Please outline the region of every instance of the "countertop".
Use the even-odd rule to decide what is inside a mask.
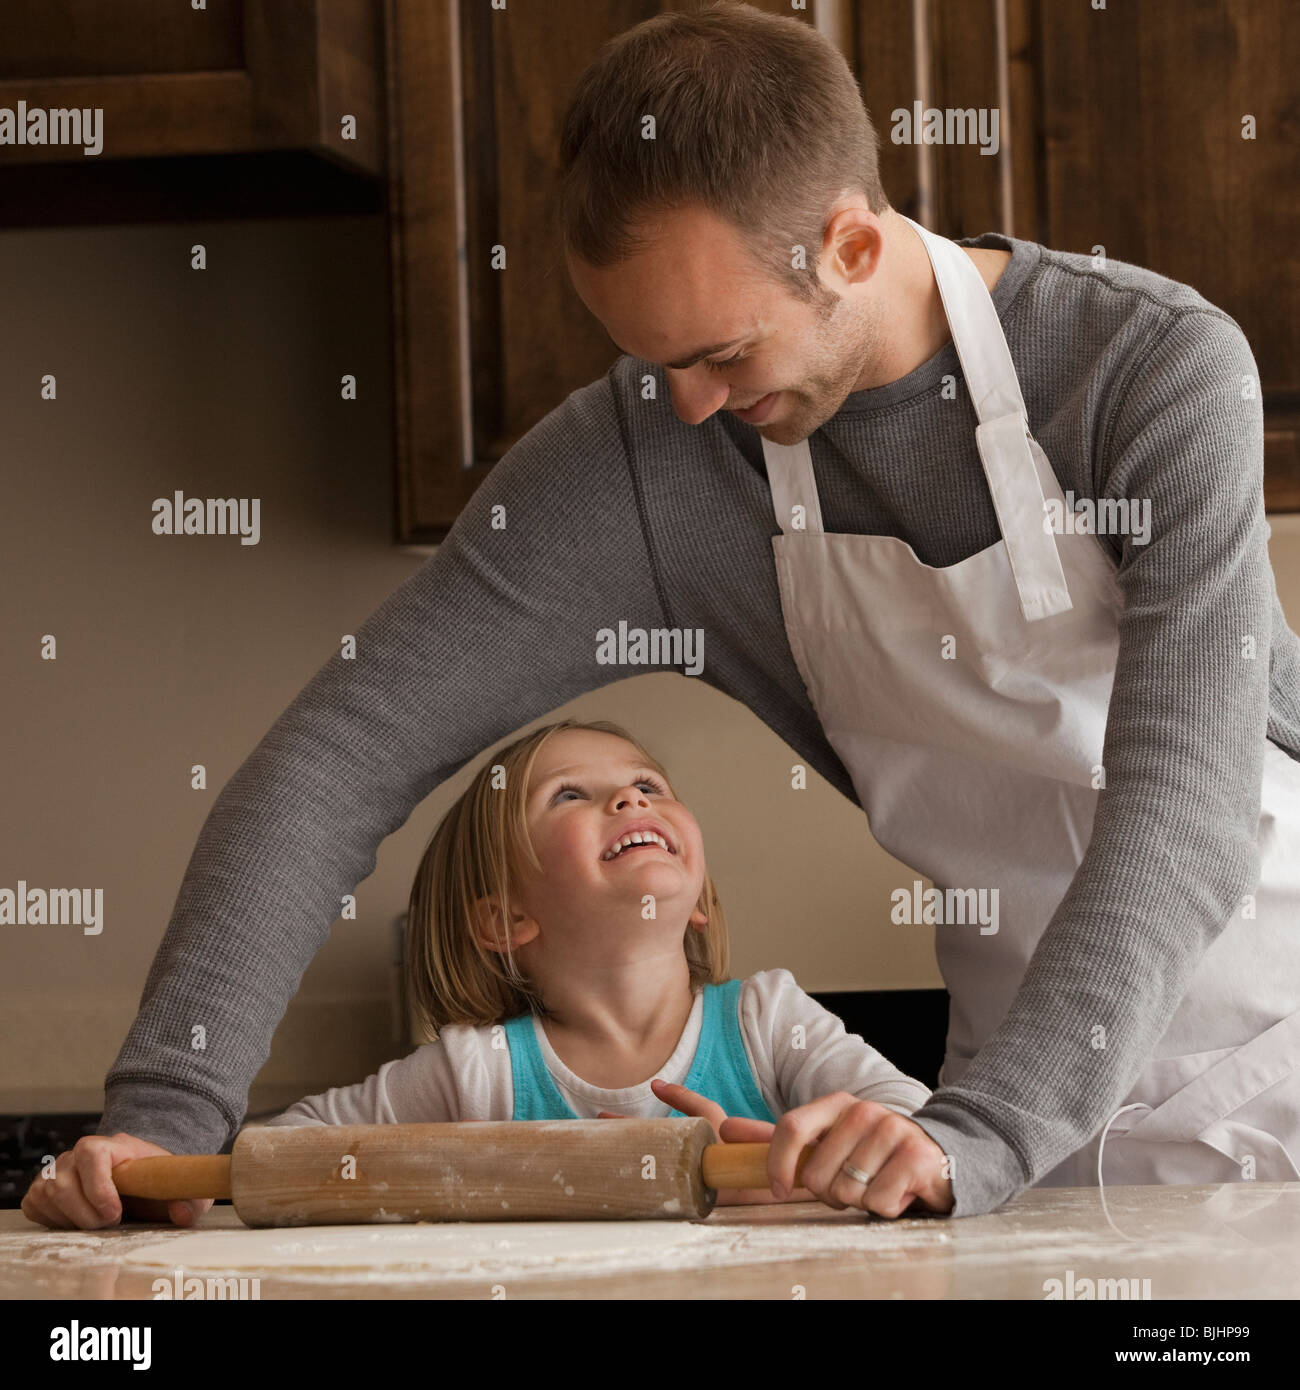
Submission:
[[[711,1233],[699,1248],[671,1255],[629,1252],[618,1267],[521,1272],[509,1276],[510,1298],[763,1298],[1044,1299],[1056,1280],[1063,1297],[1086,1297],[1084,1280],[1127,1280],[1133,1297],[1300,1299],[1300,1182],[1240,1184],[1028,1190],[993,1214],[957,1219],[923,1215],[890,1221],[812,1203],[718,1208],[701,1225]],[[135,1224],[98,1231],[50,1231],[30,1223],[19,1210],[0,1211],[0,1298],[151,1299],[156,1278],[171,1271],[122,1263],[126,1249],[184,1237],[181,1227]],[[448,1277],[437,1269],[362,1268],[311,1275],[298,1270],[258,1272],[258,1298],[491,1298],[497,1281],[488,1275]],[[231,1206],[221,1204],[204,1215],[197,1231],[243,1230]],[[510,1223],[496,1223],[495,1230],[509,1235]]]

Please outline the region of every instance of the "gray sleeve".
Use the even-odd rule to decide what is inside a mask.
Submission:
[[[135,1134],[178,1152],[216,1151],[236,1131],[244,1116],[249,1086],[268,1055],[273,1031],[349,892],[374,870],[377,848],[438,785],[491,744],[586,691],[627,676],[627,669],[596,663],[596,630],[605,625],[664,625],[623,442],[612,380],[607,377],[575,392],[515,444],[478,489],[436,554],[358,628],[356,659],[332,656],[288,707],[218,795],[190,858],[167,929],[149,972],[137,1017],[106,1080],[106,1107],[97,1132]],[[191,1047],[200,1025],[207,1045]]]
[[[1145,546],[1125,537],[1118,575],[1125,601],[1103,755],[1106,776],[1088,851],[1032,957],[1008,1014],[957,1084],[943,1088],[913,1117],[954,1160],[955,1216],[989,1211],[1035,1181],[1097,1133],[1136,1081],[1189,985],[1194,969],[1258,877],[1257,829],[1269,700],[1269,651],[1274,595],[1262,498],[1263,430],[1258,371],[1245,336],[1228,317],[1213,309],[1179,312],[1136,352],[1126,380],[1117,381],[1108,437],[1097,453],[1097,495],[1151,500],[1151,539]],[[1244,655],[1243,636],[1256,639],[1256,659]],[[1105,1028],[1105,1048],[1092,1045],[1097,1024]]]

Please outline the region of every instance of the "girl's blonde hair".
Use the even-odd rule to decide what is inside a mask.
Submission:
[[[548,738],[563,730],[587,730],[611,734],[634,746],[645,763],[671,783],[666,770],[624,728],[607,720],[584,722],[567,719],[543,727],[516,740],[492,757],[438,825],[422,858],[411,891],[405,929],[404,981],[411,1019],[420,1040],[431,1040],[445,1024],[491,1025],[526,1012],[549,1016],[539,993],[521,973],[510,949],[500,954],[479,941],[477,901],[490,895],[499,898],[506,922],[510,920],[510,888],[524,862],[541,871],[527,827],[526,800],[533,764]],[[697,907],[709,918],[703,930],[687,925],[683,939],[692,989],[727,980],[729,949],[722,904],[707,870]]]

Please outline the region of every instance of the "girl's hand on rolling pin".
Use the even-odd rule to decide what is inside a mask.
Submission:
[[[743,1117],[728,1117],[719,1104],[683,1086],[655,1079],[650,1083],[657,1097],[684,1115],[705,1118],[711,1123],[719,1142],[763,1142],[770,1140],[775,1127],[769,1122]],[[816,1200],[814,1196],[805,1186],[799,1186],[787,1196],[778,1198],[767,1188],[727,1188],[718,1193],[716,1205],[771,1204],[783,1201],[804,1202]],[[596,1118],[627,1118],[614,1113],[601,1111]],[[725,1138],[722,1132],[724,1126],[745,1127],[736,1132],[729,1130]]]
[[[176,1225],[191,1226],[212,1206],[212,1199],[156,1200],[120,1196],[112,1182],[111,1169],[128,1158],[162,1155],[172,1152],[145,1140],[121,1132],[112,1136],[82,1136],[73,1148],[56,1156],[53,1177],[36,1176],[21,1203],[21,1210],[33,1222],[59,1229],[97,1229],[116,1224],[123,1218],[154,1222],[172,1221]]]
[[[838,1210],[854,1207],[893,1219],[917,1202],[932,1212],[949,1213],[955,1204],[950,1179],[945,1175],[946,1157],[939,1145],[913,1120],[880,1104],[839,1091],[783,1113],[770,1140],[768,1172],[774,1194],[787,1190],[793,1181],[798,1157],[806,1145],[816,1145],[802,1172],[802,1181],[822,1202]],[[740,1120],[728,1120],[723,1127],[727,1139],[733,1142],[750,1136],[735,1132]],[[871,1176],[866,1184],[843,1170],[846,1163]]]

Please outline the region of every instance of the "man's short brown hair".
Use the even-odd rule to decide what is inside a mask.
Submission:
[[[640,250],[652,235],[655,215],[684,206],[702,206],[734,226],[745,239],[759,264],[804,302],[821,303],[827,295],[815,272],[829,209],[845,190],[860,191],[876,214],[889,208],[878,174],[878,137],[847,62],[833,44],[800,20],[775,16],[733,0],[716,0],[696,12],[660,14],[610,40],[579,78],[565,116],[561,139],[560,231],[566,254],[597,268],[615,266]],[[796,247],[804,247],[805,267],[794,266]],[[644,138],[648,116],[654,119],[654,139]]]

